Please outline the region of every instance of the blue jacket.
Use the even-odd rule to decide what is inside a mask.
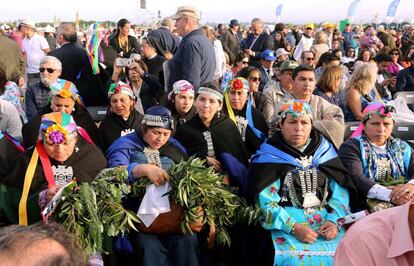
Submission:
[[[131,156],[145,145],[141,137],[139,137],[137,133],[133,132],[118,139],[107,149],[106,156],[108,164],[108,167],[113,167],[122,165],[127,166],[129,165]],[[176,146],[180,149],[185,153],[187,153],[185,148],[176,140],[171,137],[168,142]]]
[[[184,36],[180,43],[176,52],[173,57],[169,62],[168,67],[170,72],[168,82],[168,90],[170,91],[175,81],[182,80],[188,80],[197,90],[201,84],[212,81],[213,79],[215,68],[215,54],[213,44],[204,34],[202,29],[196,29]]]

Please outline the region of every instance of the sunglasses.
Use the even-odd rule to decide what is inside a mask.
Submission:
[[[315,60],[314,59],[314,58],[304,58],[309,61]]]
[[[39,70],[41,73],[45,72],[46,69],[48,73],[52,74],[56,69],[50,68],[46,68],[40,67]]]
[[[260,77],[250,77],[247,79],[254,81],[252,82],[256,82],[259,81],[260,83],[261,79]]]
[[[242,64],[246,64],[247,66],[248,62],[249,61],[242,61]]]
[[[399,55],[399,53],[391,53],[391,55]]]

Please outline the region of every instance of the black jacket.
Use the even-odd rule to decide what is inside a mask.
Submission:
[[[402,70],[397,74],[396,91],[414,91],[414,66],[409,67],[409,68]]]
[[[243,47],[242,48],[243,50],[247,49],[251,49],[256,54],[250,59],[254,59],[251,61],[259,61],[260,59],[260,53],[265,50],[269,49],[273,49],[273,38],[265,32],[262,32],[257,38],[252,47],[252,43],[254,39],[254,34],[252,33],[248,34],[248,35],[245,42]]]

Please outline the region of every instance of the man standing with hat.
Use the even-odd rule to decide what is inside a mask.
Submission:
[[[237,19],[232,19],[229,25],[229,29],[222,35],[221,40],[223,48],[223,49],[228,55],[230,60],[230,64],[235,62],[235,58],[239,52],[240,50],[240,46],[237,37],[237,33],[239,28],[239,24]]]
[[[295,60],[299,62],[301,58],[302,52],[310,49],[313,44],[314,40],[313,35],[314,28],[314,24],[313,23],[309,23],[305,25],[305,29],[299,42],[296,48],[293,56]]]
[[[261,79],[259,87],[259,91],[263,91],[263,89],[265,85],[274,75],[273,68],[272,70],[273,65],[276,60],[275,53],[271,50],[268,49],[263,51],[260,55],[260,62],[261,66],[259,67]]]
[[[36,82],[40,80],[40,72],[39,74],[40,60],[50,51],[48,43],[46,39],[36,33],[36,27],[34,22],[29,20],[23,20],[20,25],[24,38],[22,42],[22,49],[23,53],[26,57],[27,67],[26,71],[27,73],[27,86],[33,85]]]
[[[267,123],[271,126],[275,112],[277,113],[278,110],[276,106],[284,100],[287,94],[289,94],[292,90],[292,82],[293,84],[292,75],[293,70],[300,64],[298,62],[291,60],[287,60],[282,63],[280,67],[280,77],[279,75],[280,81],[278,82],[272,80],[267,83],[264,89],[263,94],[266,98],[265,107],[264,105],[263,114]]]
[[[165,71],[165,75],[167,75],[167,80],[168,90],[173,87],[174,82],[180,80],[188,80],[197,90],[201,84],[212,81],[213,81],[216,62],[215,61],[215,55],[213,43],[205,36],[203,30],[199,27],[200,13],[195,7],[189,6],[181,6],[177,8],[177,12],[170,18],[176,21],[175,22],[177,32],[182,38],[178,48],[172,59],[168,63],[167,71]]]

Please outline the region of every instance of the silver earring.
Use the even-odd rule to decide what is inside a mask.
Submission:
[[[218,111],[217,116],[217,118],[220,118],[221,117],[221,113],[222,112]]]

